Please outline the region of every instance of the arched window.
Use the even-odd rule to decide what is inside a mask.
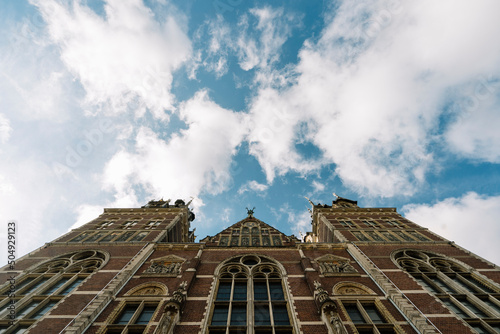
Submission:
[[[343,314],[344,324],[348,327],[354,328],[360,333],[404,333],[404,331],[400,326],[392,315],[388,312],[380,298],[373,290],[359,283],[353,282],[340,282],[335,285],[333,289],[333,295],[338,299],[339,311]]]
[[[146,333],[153,327],[158,326],[159,321],[154,320],[158,320],[162,311],[162,306],[167,295],[168,290],[164,284],[157,282],[148,282],[140,285],[128,291],[123,297],[117,298],[118,305],[115,308],[106,321],[106,325],[100,328],[97,333]]]
[[[45,262],[30,270],[25,275],[15,279],[15,317],[10,318],[10,310],[11,298],[4,298],[0,303],[0,334],[21,333],[51,310],[65,296],[75,290],[88,276],[106,263],[109,256],[100,251],[92,250],[83,250],[65,254]],[[10,284],[0,289],[0,295],[8,295],[11,290]]]
[[[289,310],[289,294],[283,282],[284,276],[284,269],[274,261],[264,256],[246,255],[232,258],[221,265],[217,273],[216,289],[213,294],[211,312],[208,322],[208,333],[223,333],[227,334],[239,331],[246,333],[293,333],[295,321]]]
[[[427,290],[438,297],[447,308],[461,318],[479,333],[500,333],[500,323],[491,320],[500,318],[500,289],[494,283],[472,271],[466,265],[447,257],[427,251],[406,249],[397,251],[393,255],[393,260],[403,269],[413,276],[416,281]]]

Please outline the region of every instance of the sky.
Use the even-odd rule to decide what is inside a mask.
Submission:
[[[0,197],[1,245],[7,244],[7,223],[15,220],[18,257],[97,217],[105,207],[139,207],[153,199],[190,200],[196,219],[193,224],[198,240],[214,234],[246,217],[246,208],[255,208],[255,216],[289,235],[311,231],[307,197],[315,203],[331,204],[335,194],[358,201],[361,207],[395,207],[407,218],[500,265],[500,39],[500,2],[492,0],[394,1],[279,0],[273,1],[213,0],[0,0]],[[7,263],[7,249],[0,250],[0,263]]]

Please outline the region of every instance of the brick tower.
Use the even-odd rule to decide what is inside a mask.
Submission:
[[[4,283],[0,288],[0,333],[129,333],[226,333],[313,334],[360,333],[500,333],[500,268],[399,215],[394,208],[359,208],[356,201],[337,197],[331,205],[311,204],[312,229],[302,241],[292,235],[287,235],[255,217],[253,210],[247,210],[247,217],[218,233],[196,242],[190,226],[195,217],[185,202],[152,201],[142,208],[124,209],[107,209],[97,218],[19,259],[13,268],[5,267],[0,270],[0,277]]]

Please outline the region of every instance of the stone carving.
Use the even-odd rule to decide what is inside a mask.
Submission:
[[[251,209],[249,209],[248,207],[246,208],[248,217],[253,217],[254,211],[255,211],[255,207],[254,207]]]
[[[329,315],[329,319],[328,323],[329,333],[338,334],[347,334],[346,328],[345,328],[340,319],[338,313],[334,312],[335,311],[330,311]]]
[[[157,333],[168,334],[173,333],[174,329],[180,318],[180,313],[184,303],[186,296],[187,281],[183,281],[179,286],[173,293],[173,295],[168,301],[165,307],[165,313],[160,322],[159,329],[161,330]]]
[[[181,273],[180,269],[182,264],[178,262],[179,263],[171,263],[167,265],[162,264],[158,263],[153,263],[150,267],[146,269],[144,273],[153,274],[175,274],[176,276]]]
[[[369,294],[369,293],[362,289],[355,287],[349,286],[345,286],[343,287],[342,287],[337,290],[338,294],[345,295],[364,295]]]
[[[335,285],[333,289],[333,294],[336,295],[372,295],[376,294],[375,292],[366,286],[363,285],[355,282],[340,282]]]
[[[349,259],[328,254],[318,258],[316,260],[320,269],[320,273],[326,276],[331,275],[342,273],[357,273],[357,270],[351,265]]]
[[[167,311],[165,315],[165,318],[161,327],[162,328],[161,333],[165,333],[166,334],[170,332],[171,331],[169,331],[173,321],[172,320],[172,312],[168,311]]]
[[[347,334],[347,331],[341,321],[337,311],[337,307],[334,301],[330,297],[326,290],[324,289],[319,281],[314,281],[314,297],[321,311],[321,317],[324,322],[327,326],[329,334]]]
[[[164,257],[158,258],[151,261],[152,262],[151,266],[144,271],[145,274],[154,274],[170,276],[176,276],[180,274],[182,265],[186,260],[182,258],[174,255],[169,255]]]
[[[133,293],[132,295],[160,295],[164,294],[163,290],[161,288],[157,287],[145,287],[143,288],[138,290]]]
[[[324,289],[319,281],[314,281],[315,290],[314,293],[314,297],[317,301],[320,306],[329,301],[331,301],[331,300],[328,294]]]
[[[178,304],[181,305],[184,301],[186,297],[185,294],[186,289],[187,285],[187,281],[183,281],[179,286],[179,288],[173,292],[173,296],[169,301],[169,302],[173,302]]]

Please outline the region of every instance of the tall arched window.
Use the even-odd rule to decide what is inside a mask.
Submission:
[[[92,273],[104,265],[109,256],[98,250],[83,250],[62,255],[31,269],[24,275],[15,279],[15,317],[11,319],[11,313],[9,307],[12,299],[6,297],[12,289],[10,284],[0,288],[0,298],[5,297],[0,302],[0,334],[22,333],[52,309],[65,296],[73,291]]]
[[[162,312],[162,307],[168,293],[168,289],[163,283],[157,282],[148,282],[133,288],[126,293],[121,297],[116,298],[117,305],[112,313],[108,317],[106,321],[106,325],[102,326],[97,332],[99,334],[104,333],[108,334],[113,333],[119,334],[120,333],[145,333],[154,331],[159,324],[159,316]]]
[[[396,263],[414,277],[416,281],[431,293],[437,296],[447,308],[461,318],[479,333],[500,333],[500,325],[497,320],[500,316],[500,290],[497,285],[467,268],[465,265],[445,256],[426,251],[408,249],[395,252],[392,257]]]
[[[217,274],[216,288],[212,298],[212,306],[208,324],[208,333],[223,333],[228,334],[238,331],[242,333],[293,333],[294,324],[295,322],[289,310],[288,295],[286,287],[283,283],[284,275],[284,269],[274,261],[264,256],[246,255],[232,258],[221,265]]]
[[[372,333],[376,334],[385,333],[405,333],[392,314],[385,307],[381,297],[372,290],[366,286],[355,282],[344,281],[338,283],[334,286],[333,293],[338,302],[339,308],[339,312],[343,313],[344,325],[360,333]],[[335,325],[336,319],[331,317],[329,323]]]

